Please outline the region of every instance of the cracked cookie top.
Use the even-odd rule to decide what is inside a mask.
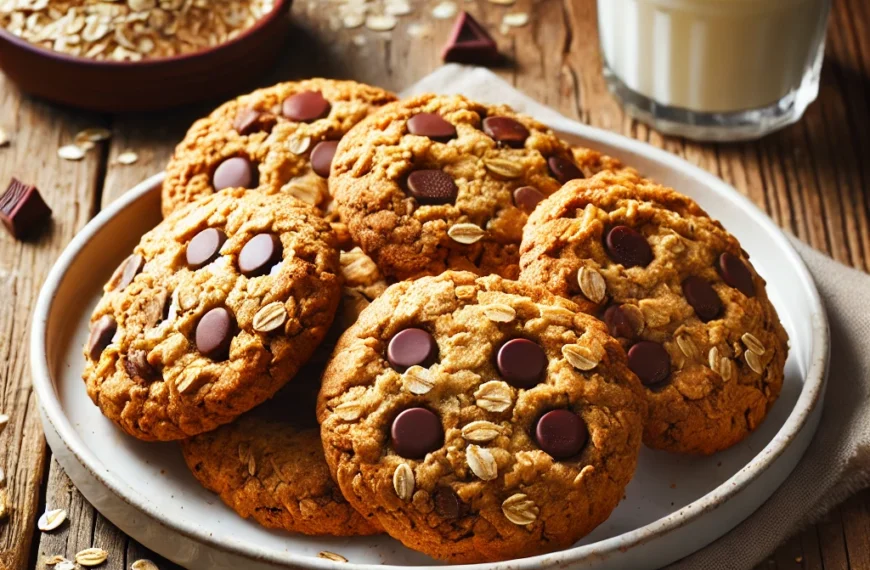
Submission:
[[[644,439],[650,447],[685,453],[710,454],[738,443],[760,424],[780,393],[788,347],[787,336],[766,293],[764,281],[757,273],[736,239],[689,198],[671,189],[637,177],[607,171],[587,180],[572,182],[540,204],[525,229],[522,247],[521,280],[575,301],[585,312],[601,317],[627,350],[629,365],[645,385],[651,412]]]
[[[190,436],[216,428],[272,396],[308,359],[331,324],[341,293],[339,257],[331,227],[313,208],[285,194],[254,193],[231,188],[212,195],[170,216],[146,235],[105,286],[105,293],[92,314],[90,335],[85,349],[86,367],[83,375],[91,398],[111,420],[132,436],[146,440],[171,440]]]
[[[342,336],[325,371],[317,406],[326,458],[346,498],[362,513],[374,516],[393,537],[435,558],[460,563],[516,558],[567,547],[605,520],[620,498],[635,469],[646,406],[638,380],[628,369],[625,352],[599,321],[577,311],[576,305],[540,290],[494,276],[478,277],[470,272],[451,272],[392,285],[362,312],[357,322]]]
[[[162,194],[162,212],[167,215],[188,203],[226,187],[244,187],[268,193],[284,192],[315,206],[323,206],[328,198],[326,179],[337,141],[354,125],[380,106],[395,99],[394,95],[384,90],[355,82],[315,78],[301,81],[282,83],[241,96],[220,106],[207,117],[194,123],[176,149],[167,167]]]

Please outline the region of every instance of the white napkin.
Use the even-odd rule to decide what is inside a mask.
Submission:
[[[726,535],[700,551],[672,565],[673,569],[737,569],[754,567],[787,538],[857,491],[870,485],[870,413],[866,404],[870,395],[870,316],[865,303],[870,287],[870,276],[840,264],[793,238],[792,242],[812,273],[826,307],[831,329],[831,349],[830,372],[822,419],[815,437],[804,457],[787,480],[761,508]],[[478,100],[506,104],[532,115],[555,128],[574,121],[526,96],[488,70],[451,64],[440,68],[404,91],[403,95],[425,92],[460,93]]]

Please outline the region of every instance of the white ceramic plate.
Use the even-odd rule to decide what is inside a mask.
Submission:
[[[346,555],[355,570],[435,565],[431,560],[386,537],[339,539],[307,537],[265,530],[252,522],[243,520],[197,484],[186,468],[176,444],[145,444],[123,434],[104,418],[88,398],[79,374],[84,365],[81,350],[87,336],[89,314],[113,269],[128,255],[143,233],[158,223],[160,174],[130,190],[91,221],[67,247],[48,277],[38,300],[32,330],[31,354],[34,380],[47,439],[59,462],[83,494],[107,518],[147,547],[188,568],[256,569],[287,565],[309,568],[334,568],[334,563],[316,557],[322,549]],[[791,472],[809,443],[820,418],[828,354],[828,335],[826,318],[815,287],[805,267],[780,230],[750,202],[720,180],[670,154],[633,140],[578,124],[563,135],[622,158],[642,172],[693,197],[739,238],[762,276],[768,281],[768,291],[792,340],[782,395],[761,427],[742,444],[709,458],[678,457],[645,449],[625,499],[606,522],[570,550],[505,563],[480,565],[484,568],[507,570],[550,568],[656,568],[687,555],[727,532],[761,505]]]

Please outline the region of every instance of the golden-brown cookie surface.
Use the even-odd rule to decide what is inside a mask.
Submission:
[[[467,272],[449,272],[391,286],[362,312],[358,321],[343,335],[325,372],[317,407],[326,458],[346,498],[362,513],[374,515],[387,532],[410,547],[440,559],[463,563],[515,558],[568,547],[607,518],[620,499],[635,469],[646,407],[638,379],[628,370],[624,351],[599,321],[577,312],[577,306],[539,290],[493,276],[479,277]]]
[[[644,438],[648,446],[677,452],[708,454],[727,448],[746,437],[762,421],[780,393],[788,348],[787,336],[766,293],[764,280],[757,274],[737,241],[693,201],[673,190],[628,174],[602,173],[587,180],[572,182],[540,204],[526,226],[522,248],[521,280],[575,301],[585,312],[601,317],[628,350],[629,364],[645,385],[651,411]]]

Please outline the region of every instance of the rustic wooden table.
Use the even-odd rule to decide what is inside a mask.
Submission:
[[[44,568],[45,558],[58,554],[71,558],[81,549],[96,545],[110,552],[105,568],[122,570],[141,557],[152,558],[163,569],[175,567],[122,534],[83,499],[51,456],[43,437],[31,384],[27,350],[29,322],[39,288],[60,251],[91,217],[133,185],[161,169],[189,124],[216,104],[142,116],[106,116],[60,108],[27,98],[0,75],[0,126],[13,135],[10,147],[0,149],[0,184],[14,176],[36,184],[54,211],[54,223],[36,242],[22,243],[0,234],[0,410],[11,418],[0,440],[0,466],[5,470],[11,514],[0,526],[0,569]],[[529,25],[495,37],[501,48],[516,64],[498,72],[529,95],[589,124],[638,138],[677,154],[725,179],[767,212],[783,228],[844,263],[866,271],[870,265],[870,5],[864,0],[837,0],[831,19],[820,97],[800,123],[758,142],[728,145],[702,145],[664,137],[627,118],[607,91],[601,76],[593,0],[519,0],[509,11],[526,11],[532,16]],[[329,12],[315,0],[296,0],[294,29],[286,49],[286,62],[265,82],[317,75],[348,77],[398,90],[439,66],[439,51],[451,23],[429,16],[433,1],[415,0],[415,9],[390,35],[364,30],[334,30],[328,22]],[[759,568],[870,569],[870,493],[860,492],[825,518],[785,543]],[[78,162],[61,161],[55,152],[82,128],[101,125],[112,130],[113,138]],[[46,506],[67,509],[70,521],[52,533],[37,532],[36,519]],[[474,0],[463,6],[495,30],[506,8]],[[426,22],[430,36],[414,39],[403,32],[410,21]],[[139,153],[137,164],[118,165],[116,156],[128,149]]]

